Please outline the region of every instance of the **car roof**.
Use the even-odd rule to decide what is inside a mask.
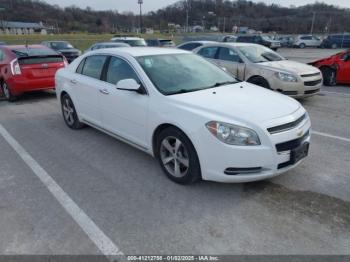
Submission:
[[[215,43],[211,43],[207,45],[204,46],[217,46],[215,45],[224,46],[230,46],[234,47],[247,46],[260,46],[260,45],[252,43],[248,43],[232,42],[219,42]]]
[[[95,54],[97,53],[112,54],[110,55],[117,54],[122,54],[129,55],[134,57],[147,56],[157,55],[178,54],[192,54],[192,52],[190,52],[179,49],[154,48],[152,47],[122,47],[124,48],[119,48],[103,49],[91,52]]]
[[[117,37],[113,37],[112,39],[119,40],[141,40],[144,38],[138,37],[121,37],[115,36]]]
[[[111,41],[107,42],[109,41],[105,42],[102,42],[96,43],[92,46],[101,45],[116,45],[128,47],[131,46],[125,43],[123,43]]]
[[[179,44],[181,45],[195,43],[207,44],[212,43],[218,43],[215,41],[211,41],[201,40],[197,40],[199,41],[193,40],[195,41],[190,41]]]

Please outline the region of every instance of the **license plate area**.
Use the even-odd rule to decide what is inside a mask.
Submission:
[[[300,146],[299,147],[292,150],[291,153],[291,158],[290,160],[291,164],[295,164],[299,162],[301,160],[308,156],[309,151],[309,147],[310,145],[307,141]]]

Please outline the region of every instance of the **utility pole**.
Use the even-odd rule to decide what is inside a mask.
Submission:
[[[140,32],[142,35],[142,29],[143,25],[142,20],[142,8],[143,0],[138,0],[138,4],[140,5],[140,9],[139,24]]]
[[[190,8],[189,4],[189,0],[186,0],[186,31],[188,34],[189,30],[189,8]]]
[[[223,24],[223,33],[225,34],[226,21],[226,17],[224,17]]]
[[[311,29],[310,34],[312,35],[314,30],[314,26],[316,17],[316,12],[313,12],[313,15]]]

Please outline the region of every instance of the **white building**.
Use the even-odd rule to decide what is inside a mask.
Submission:
[[[0,34],[22,35],[38,33],[43,34],[47,34],[48,28],[45,27],[42,22],[38,23],[17,22],[13,21],[0,21]]]

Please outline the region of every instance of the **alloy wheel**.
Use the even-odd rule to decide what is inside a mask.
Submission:
[[[188,151],[184,144],[178,138],[169,136],[164,139],[161,143],[160,151],[160,155],[161,161],[165,168],[172,176],[180,178],[180,177],[184,177],[187,173],[189,169],[189,156]]]
[[[8,85],[5,83],[3,83],[3,93],[6,99],[10,99],[10,91]]]
[[[71,126],[73,125],[75,121],[74,118],[74,109],[69,99],[65,98],[62,104],[63,111],[66,122]]]

